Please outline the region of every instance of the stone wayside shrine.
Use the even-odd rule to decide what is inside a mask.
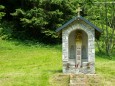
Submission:
[[[79,11],[77,16],[70,20],[61,27],[56,30],[56,32],[62,33],[62,53],[63,69],[63,73],[67,73],[82,74],[80,73],[87,74],[94,74],[95,72],[95,39],[99,39],[99,38],[101,34],[101,30],[93,24],[81,16],[79,15]]]

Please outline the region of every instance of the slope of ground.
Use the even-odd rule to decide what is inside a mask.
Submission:
[[[0,40],[0,86],[60,86],[60,84],[67,86],[69,83],[69,77],[67,76],[60,76],[59,73],[62,73],[62,60],[61,56],[62,56],[61,46],[59,45],[52,46],[40,44],[40,43],[33,44],[27,41],[23,43],[22,42],[14,41],[10,41]],[[103,86],[114,86],[115,82],[115,57],[113,57],[113,60],[110,60],[104,57],[96,56],[96,72],[97,74],[102,76],[102,79],[105,85]]]

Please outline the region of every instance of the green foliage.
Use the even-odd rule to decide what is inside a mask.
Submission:
[[[5,21],[1,23],[0,24],[0,38],[3,39],[10,39],[12,36],[12,28],[14,28],[13,24],[11,22],[7,22]]]
[[[115,10],[115,3],[109,3],[109,1],[107,2],[103,2],[93,3],[93,7],[92,5],[85,5],[85,9],[87,10],[86,13],[87,14],[86,18],[92,22],[98,27],[102,30],[101,37],[100,36],[100,41],[95,42],[97,43],[97,46],[99,50],[99,52],[103,52],[108,55],[110,56],[113,52],[113,50],[115,46],[115,25],[114,21],[115,13],[113,10]]]
[[[6,13],[4,12],[0,12],[0,38],[8,38],[9,33],[8,35],[9,31],[7,29],[6,31],[5,23],[1,22],[2,17],[4,17]],[[1,5],[0,6],[0,11],[4,10],[5,8],[5,6]]]
[[[9,22],[9,20],[13,22],[14,27],[12,29],[12,37],[14,37],[18,39],[24,39],[22,40],[31,39],[35,39],[48,43],[56,43],[60,41],[60,39],[58,35],[56,34],[55,30],[61,26],[66,22],[72,18],[72,17],[77,15],[76,12],[78,5],[80,5],[82,9],[81,15],[86,18],[92,22],[103,31],[98,44],[99,50],[99,51],[103,52],[103,51],[109,55],[110,52],[113,52],[113,50],[115,46],[115,23],[114,24],[115,16],[115,12],[112,10],[115,10],[115,5],[111,3],[107,3],[112,1],[113,0],[108,0],[107,2],[104,0],[76,0],[78,1],[74,0],[19,0],[11,1],[13,0],[8,0],[6,4],[4,1],[0,1],[4,6],[1,6],[0,8],[3,9],[5,8],[4,12],[6,12],[6,16],[3,18]],[[4,14],[2,12],[1,16],[2,18]]]
[[[4,15],[5,17],[5,13],[4,12],[0,12],[0,21]],[[2,5],[0,5],[0,10],[3,10],[5,7]]]
[[[52,42],[56,42],[56,39],[58,39],[58,37],[55,31],[55,30],[63,24],[64,24],[64,22],[70,19],[70,17],[71,19],[74,13],[75,15],[75,6],[71,5],[73,4],[73,1],[67,2],[69,1],[63,0],[65,1],[59,0],[50,0],[52,1],[44,0],[30,0],[25,3],[28,3],[31,7],[32,8],[22,9],[23,8],[15,9],[17,10],[13,13],[10,14],[15,18],[16,22],[20,22],[18,23],[23,27],[19,27],[24,29],[22,30],[31,37],[38,38],[40,36],[44,37],[42,38],[46,40],[47,40],[48,38],[49,42],[53,40],[55,40]],[[28,33],[29,31],[29,35]],[[30,31],[31,30],[33,31]],[[37,33],[34,33],[35,32]]]
[[[15,28],[12,29],[13,33],[12,33],[13,35],[11,36],[21,39],[38,39],[43,40],[50,43],[55,43],[59,41],[59,38],[55,31],[58,28],[63,24],[69,20],[74,16],[76,16],[76,10],[79,3],[82,5],[84,2],[84,4],[89,3],[89,0],[77,0],[79,1],[71,0],[27,0],[29,1],[23,0],[17,0],[13,2],[14,1],[10,0],[6,3],[2,2],[6,7],[7,16],[4,18],[9,19],[10,19],[11,16],[11,20],[13,20]],[[81,13],[82,16],[84,16],[84,13]],[[12,4],[11,6],[8,4]]]

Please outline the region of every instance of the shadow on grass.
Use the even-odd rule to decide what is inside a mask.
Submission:
[[[0,50],[12,50],[12,48],[5,47],[1,47],[0,45]]]
[[[96,52],[96,58],[100,58],[110,60],[114,60],[115,62],[115,54],[114,53],[110,55],[105,54],[107,53],[101,52]]]
[[[22,46],[27,46],[32,47],[30,46],[40,47],[53,48],[54,48],[61,51],[62,50],[61,47],[62,47],[61,44],[56,43],[58,44],[52,44],[48,43],[48,44],[42,42],[38,40],[24,40],[14,39],[10,39],[6,41],[12,42],[15,46],[24,45]]]
[[[62,73],[62,72],[61,68],[60,70],[46,70],[47,72],[56,73]]]
[[[25,40],[13,39],[9,39],[11,40],[6,40],[12,42],[17,46],[21,45],[28,46],[39,45],[37,44],[42,45],[46,45],[42,43],[41,43],[36,40]]]

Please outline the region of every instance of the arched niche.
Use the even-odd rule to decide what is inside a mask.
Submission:
[[[80,65],[82,65],[82,62],[88,62],[88,36],[86,32],[82,30],[78,29],[76,30],[74,30],[70,32],[68,41],[69,45],[68,49],[69,53],[69,60],[71,64],[76,65],[80,60]],[[80,47],[80,51],[78,50]]]

